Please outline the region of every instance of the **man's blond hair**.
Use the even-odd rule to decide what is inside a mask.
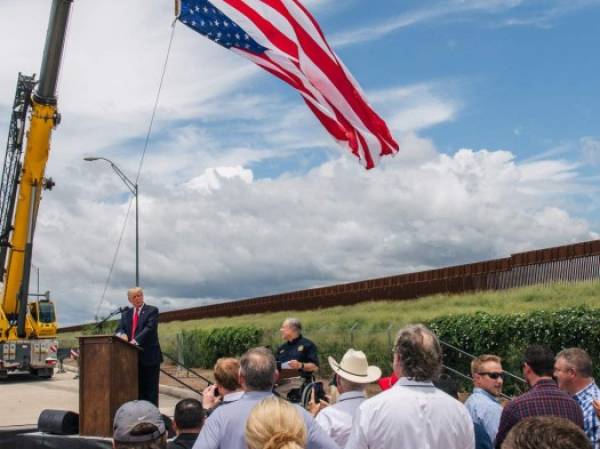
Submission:
[[[501,365],[502,359],[498,356],[489,354],[485,354],[477,357],[471,361],[471,374],[472,376],[480,372],[482,365],[488,362],[495,362]]]
[[[240,389],[241,387],[239,380],[240,362],[235,358],[219,358],[214,367],[214,375],[216,382],[228,390],[233,391]]]
[[[130,298],[135,294],[140,292],[143,293],[143,289],[140,287],[134,287],[127,290],[127,297]]]

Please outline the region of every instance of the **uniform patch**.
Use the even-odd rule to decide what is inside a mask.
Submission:
[[[302,345],[298,346],[297,350],[300,352],[302,352],[304,348],[304,347],[305,346]]]

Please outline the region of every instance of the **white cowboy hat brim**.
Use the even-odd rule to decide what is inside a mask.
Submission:
[[[375,366],[368,366],[367,373],[352,373],[343,369],[337,362],[333,357],[329,356],[328,361],[333,371],[340,376],[345,379],[351,382],[358,383],[369,383],[374,382],[380,378],[382,373],[380,368]]]

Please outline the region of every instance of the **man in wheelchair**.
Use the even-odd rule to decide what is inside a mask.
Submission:
[[[302,327],[300,321],[295,318],[287,318],[283,323],[280,329],[282,338],[285,342],[277,349],[276,357],[277,365],[279,372],[279,380],[276,390],[277,394],[284,398],[296,403],[303,402],[303,397],[314,381],[314,374],[319,368],[318,354],[316,345],[310,340],[302,336]]]

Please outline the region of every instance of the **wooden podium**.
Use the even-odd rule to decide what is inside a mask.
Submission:
[[[79,359],[79,430],[81,436],[95,436],[112,437],[112,426],[115,412],[123,403],[138,399],[138,354],[142,349],[111,335],[79,337],[80,354]]]

